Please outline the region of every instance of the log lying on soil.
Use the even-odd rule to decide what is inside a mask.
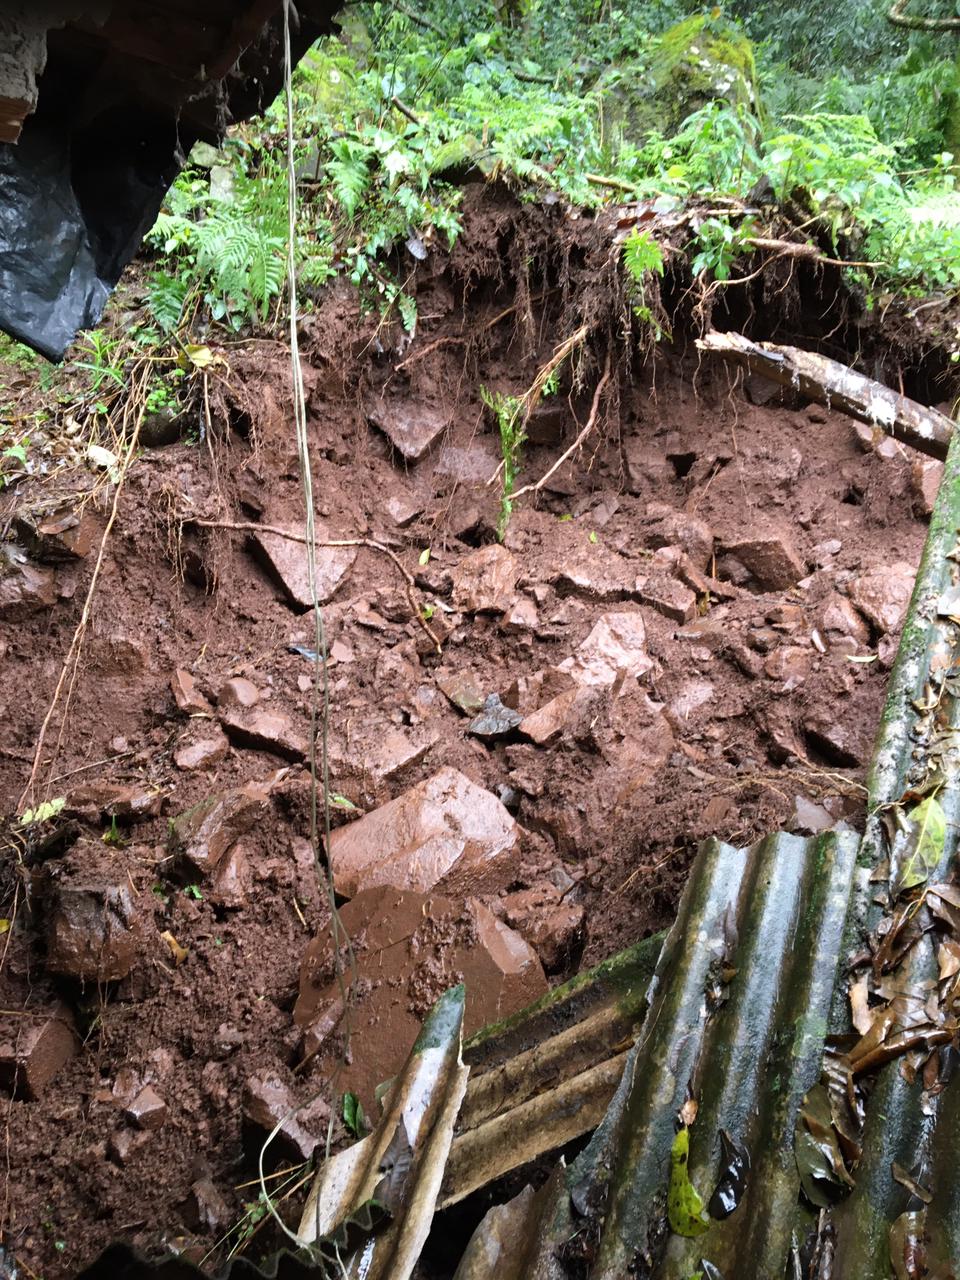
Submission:
[[[741,364],[750,371],[797,390],[801,395],[884,431],[899,440],[934,458],[944,460],[954,427],[953,422],[937,410],[925,407],[858,373],[841,363],[820,355],[789,346],[752,342],[739,333],[711,331],[696,343],[699,349]]]

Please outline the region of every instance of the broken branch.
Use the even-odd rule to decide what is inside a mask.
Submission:
[[[857,420],[880,428],[895,438],[934,458],[944,460],[954,429],[953,422],[937,410],[923,406],[856,372],[846,365],[815,353],[770,343],[755,343],[735,332],[723,333],[712,331],[697,341],[697,348],[737,363],[754,373],[794,389],[806,398],[840,411]]]

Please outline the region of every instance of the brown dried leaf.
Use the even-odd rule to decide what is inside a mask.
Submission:
[[[898,1183],[906,1188],[915,1196],[925,1204],[929,1204],[933,1198],[932,1192],[921,1186],[911,1174],[894,1160],[891,1165],[893,1177]]]
[[[181,946],[174,936],[171,931],[167,930],[160,934],[161,941],[166,942],[176,967],[184,962],[189,954],[189,950]]]
[[[889,1240],[890,1258],[897,1280],[920,1280],[927,1275],[925,1237],[925,1210],[901,1214],[890,1227]]]
[[[852,983],[849,989],[849,997],[851,1009],[851,1016],[854,1027],[861,1035],[865,1035],[870,1029],[873,1023],[873,1013],[869,1006],[869,979],[867,973],[862,976]]]

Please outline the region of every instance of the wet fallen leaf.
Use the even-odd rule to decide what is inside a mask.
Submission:
[[[709,1220],[704,1210],[702,1199],[690,1180],[688,1168],[689,1154],[689,1129],[684,1127],[679,1130],[672,1144],[670,1166],[670,1180],[668,1192],[668,1219],[671,1230],[676,1234],[686,1237],[693,1237],[704,1233],[709,1228]]]
[[[10,920],[7,918],[0,918],[0,935],[7,933],[10,928]]]
[[[721,1166],[719,1180],[709,1203],[709,1211],[712,1217],[721,1219],[730,1215],[738,1206],[746,1188],[750,1167],[750,1156],[746,1148],[724,1130],[720,1130],[721,1150]]]
[[[688,1098],[684,1103],[680,1110],[679,1116],[680,1122],[683,1126],[688,1127],[694,1123],[698,1112],[698,1101],[694,1098]]]
[[[849,987],[849,995],[852,1023],[856,1030],[862,1035],[866,1034],[873,1022],[873,1016],[869,1006],[869,980],[868,975],[864,974]]]
[[[949,939],[941,943],[938,950],[939,981],[947,980],[955,976],[960,970],[960,943]]]
[[[889,1234],[889,1244],[890,1258],[897,1280],[919,1280],[927,1274],[926,1262],[925,1233],[925,1211],[901,1214],[892,1224]]]
[[[921,1185],[907,1170],[894,1161],[891,1165],[891,1169],[894,1179],[925,1204],[929,1204],[933,1198],[932,1193]]]
[[[846,1167],[833,1123],[829,1092],[823,1084],[818,1084],[805,1095],[798,1117],[795,1135],[795,1156],[803,1191],[810,1203],[819,1208],[827,1208],[854,1186],[854,1181]]]
[[[946,832],[946,818],[943,808],[935,796],[930,796],[912,809],[906,821],[906,832],[903,845],[899,852],[900,869],[896,877],[895,895],[923,884],[941,860],[944,851]]]
[[[181,946],[174,936],[171,931],[167,930],[160,934],[160,938],[166,943],[171,953],[175,966],[179,966],[187,957],[189,953],[188,949]]]

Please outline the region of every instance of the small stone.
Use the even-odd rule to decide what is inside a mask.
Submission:
[[[475,677],[465,671],[457,671],[450,675],[437,679],[437,685],[453,705],[464,714],[473,715],[480,711],[485,701],[485,696]]]
[[[602,603],[616,603],[627,599],[632,595],[633,579],[624,563],[621,572],[617,573],[618,564],[604,563],[567,567],[561,570],[553,580],[561,596],[576,596],[582,599]]]
[[[88,512],[66,509],[51,514],[36,524],[24,517],[17,517],[14,522],[18,533],[24,540],[34,558],[43,563],[64,563],[85,558],[90,552],[96,531],[96,522]]]
[[[162,1127],[167,1118],[167,1105],[152,1086],[148,1085],[142,1089],[125,1109],[124,1115],[140,1129],[153,1131]]]
[[[559,893],[552,884],[545,884],[538,887],[505,895],[500,901],[499,906],[507,923],[519,933],[537,952],[546,973],[556,973],[569,966],[581,948],[585,939],[584,928],[585,911],[581,905],[561,903]]]
[[[675,718],[681,722],[686,722],[693,713],[703,706],[710,703],[716,695],[715,686],[708,681],[692,678],[683,682],[677,694],[670,702],[669,708]]]
[[[798,630],[805,624],[804,610],[799,605],[791,604],[780,604],[766,613],[765,621],[778,630],[789,632]]]
[[[603,614],[574,655],[559,664],[559,671],[568,673],[579,684],[612,684],[622,671],[628,678],[639,677],[654,665],[646,650],[646,633],[642,615],[638,612],[617,612]]]
[[[520,830],[498,799],[451,767],[446,767],[393,800],[332,833],[329,855],[336,892],[351,898],[361,889],[387,885],[424,893],[440,885],[446,892],[482,892],[508,878],[519,848]]]
[[[52,874],[47,894],[46,917],[47,957],[47,971],[87,982],[105,982],[119,980],[129,974],[135,961],[140,940],[140,918],[137,900],[122,859],[100,855],[95,865],[89,866],[79,861],[60,863]]]
[[[822,602],[819,614],[820,626],[829,638],[840,636],[852,637],[858,644],[866,644],[869,638],[869,631],[863,619],[848,598],[837,593],[833,593]]]
[[[759,653],[769,653],[780,644],[781,637],[778,632],[769,627],[764,627],[752,630],[748,634],[748,645]]]
[[[398,528],[406,528],[422,514],[422,506],[413,500],[397,495],[391,495],[384,504],[384,509],[389,517]]]
[[[220,722],[228,737],[239,746],[268,752],[290,761],[301,761],[307,756],[308,744],[296,729],[288,716],[280,711],[272,711],[259,706],[248,710],[228,708],[220,714]]]
[[[574,709],[580,690],[579,685],[574,687],[558,695],[524,718],[519,725],[519,732],[540,747],[548,746],[560,737]]]
[[[282,588],[290,604],[301,611],[312,608],[312,599],[309,588],[306,545],[275,533],[256,533],[253,538],[254,551]],[[354,564],[358,550],[353,547],[316,547],[316,582],[318,601],[322,605],[331,599]],[[329,541],[327,533],[318,526],[316,536],[318,542]],[[302,534],[302,528],[290,531]]]
[[[467,727],[467,733],[480,738],[494,740],[509,736],[520,723],[523,718],[516,711],[504,705],[498,693],[491,693],[486,699],[480,713]]]
[[[320,1144],[321,1138],[303,1128],[301,1111],[297,1109],[292,1093],[278,1077],[251,1077],[244,1083],[241,1106],[245,1144],[252,1152],[259,1152],[267,1136],[280,1126],[271,1148],[276,1154],[298,1162],[309,1159]]]
[[[898,630],[905,615],[912,592],[915,578],[914,567],[905,562],[897,562],[888,567],[873,569],[855,580],[850,587],[850,599],[881,635]]]
[[[834,558],[841,552],[843,543],[838,539],[829,539],[815,545],[812,550],[812,558],[815,565],[823,567],[831,563]]]
[[[218,865],[207,895],[213,905],[222,909],[237,910],[246,906],[249,886],[248,856],[249,844],[246,838],[240,838],[230,849]]]
[[[826,809],[799,794],[795,799],[794,811],[789,824],[792,830],[801,834],[814,835],[832,828],[835,824],[835,819]]]
[[[926,519],[932,514],[943,472],[944,464],[938,460],[925,458],[918,458],[911,463],[910,482],[915,514]]]
[[[806,574],[805,566],[793,548],[786,534],[776,531],[734,541],[725,541],[724,550],[745,566],[761,590],[768,591],[779,591],[796,584]]]
[[[224,1197],[210,1178],[202,1178],[192,1184],[182,1207],[184,1224],[192,1230],[213,1236],[219,1236],[231,1223],[233,1215]]]
[[[176,703],[179,710],[188,715],[212,715],[212,708],[210,704],[197,689],[193,676],[184,669],[177,669],[171,678],[170,685]]]
[[[858,766],[862,763],[865,748],[860,736],[846,722],[838,723],[824,715],[815,714],[804,721],[803,730],[811,746],[830,764],[841,768]]]
[[[807,419],[811,424],[820,425],[825,424],[828,420],[828,414],[825,408],[818,404],[810,404],[807,408],[806,413]]]
[[[242,787],[212,796],[176,818],[171,825],[170,842],[171,851],[199,874],[213,874],[230,847],[266,814],[274,778],[260,782],[251,782]]]
[[[137,1154],[151,1139],[151,1133],[146,1130],[138,1130],[124,1127],[114,1132],[107,1141],[107,1154],[112,1162],[123,1168],[129,1165]]]
[[[95,647],[97,660],[101,675],[140,675],[150,670],[150,657],[148,645],[140,634],[134,635],[121,630],[115,630],[97,637]]]
[[[810,648],[799,646],[785,646],[772,653],[766,660],[764,666],[765,673],[770,679],[782,682],[788,690],[796,687],[807,679],[813,669],[813,654]]]
[[[254,707],[260,700],[260,690],[250,681],[242,677],[235,677],[228,680],[224,685],[217,699],[218,708],[222,709],[231,708],[248,709]]]
[[[503,612],[509,607],[519,575],[519,566],[514,556],[503,546],[495,544],[477,550],[463,559],[452,574],[454,602],[462,611],[471,613],[486,612]]]
[[[410,401],[380,401],[368,406],[367,417],[370,424],[385,434],[390,442],[407,461],[416,462],[422,458],[450,427],[452,419],[450,414],[433,408],[415,398]]]
[[[176,747],[173,756],[174,762],[178,768],[184,771],[195,771],[211,767],[221,762],[225,757],[229,748],[229,742],[225,735],[214,726],[209,734],[196,741]]]
[[[0,1019],[0,1085],[15,1097],[34,1101],[40,1098],[44,1090],[62,1068],[79,1050],[79,1040],[75,1033],[73,1018],[65,1003],[37,1003],[20,1011],[17,1016]]]
[[[435,736],[413,736],[392,726],[369,725],[344,737],[332,732],[328,746],[329,767],[337,790],[356,803],[366,805],[388,799],[388,784],[423,759],[435,741]]]
[[[69,791],[64,812],[94,820],[110,819],[114,817],[133,820],[143,820],[160,814],[163,798],[161,792],[130,784],[101,782],[78,785]]]
[[[539,618],[536,605],[533,600],[528,597],[522,596],[517,599],[504,615],[501,624],[502,631],[506,634],[518,634],[535,630],[539,625]]]
[[[664,574],[652,574],[636,579],[636,593],[639,600],[665,616],[683,625],[692,621],[697,615],[697,600],[694,592],[675,579]]]
[[[651,521],[644,531],[644,540],[649,547],[654,548],[669,546],[677,546],[688,556],[692,564],[700,571],[705,571],[709,565],[714,551],[714,536],[708,525],[698,518],[675,510],[660,502],[648,504],[647,517]]]
[[[20,548],[8,545],[0,549],[0,621],[18,622],[54,605],[56,598],[55,579],[53,571],[30,563]]]

